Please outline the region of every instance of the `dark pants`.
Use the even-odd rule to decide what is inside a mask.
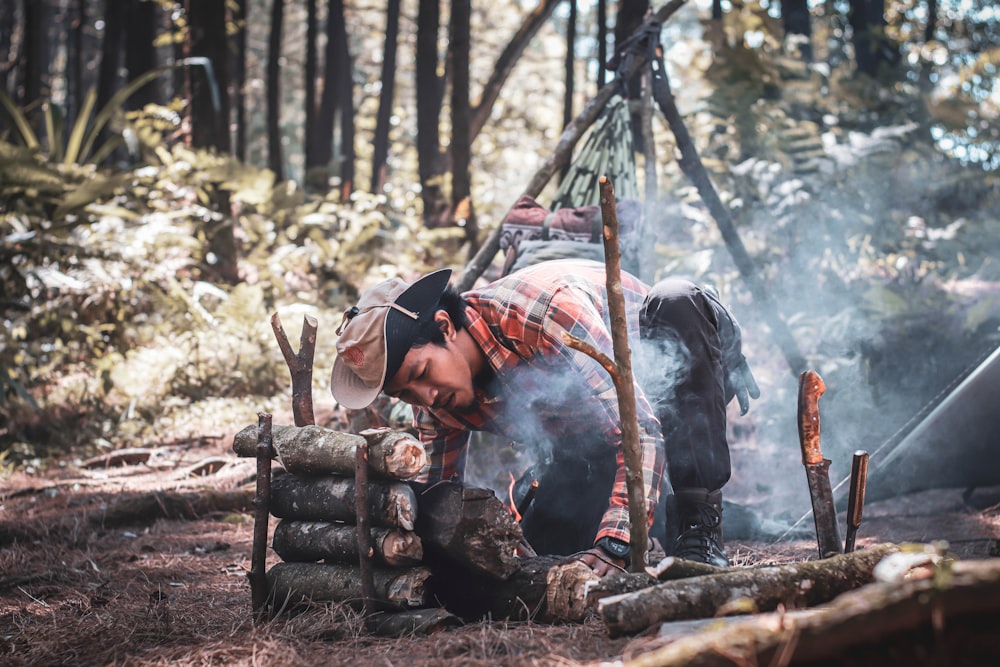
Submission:
[[[723,339],[732,323],[719,301],[693,283],[678,279],[666,279],[653,286],[640,313],[640,343],[633,351],[633,369],[660,422],[666,449],[667,470],[652,533],[668,549],[673,536],[666,528],[674,522],[664,520],[672,488],[696,487],[717,490],[729,480],[731,471],[726,429],[726,405],[733,396],[726,391]],[[537,498],[522,520],[525,537],[538,553],[568,554],[591,548],[612,489],[616,469],[615,450],[603,442],[584,443],[576,442],[552,448],[556,458],[529,471],[521,480],[539,479]]]

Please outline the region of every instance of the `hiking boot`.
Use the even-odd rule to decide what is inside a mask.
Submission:
[[[723,547],[722,526],[722,497],[721,490],[710,492],[705,489],[696,488],[676,489],[677,510],[680,521],[680,533],[674,544],[674,556],[680,558],[722,567],[729,567],[729,562]]]

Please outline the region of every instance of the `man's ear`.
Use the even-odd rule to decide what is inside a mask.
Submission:
[[[446,340],[450,340],[456,335],[457,331],[447,312],[444,310],[437,310],[434,316],[434,320],[442,332]]]

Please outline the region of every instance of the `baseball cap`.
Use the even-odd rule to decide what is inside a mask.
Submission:
[[[357,304],[345,312],[344,319],[337,332],[340,336],[336,345],[337,353],[331,374],[331,392],[339,404],[350,409],[361,409],[371,404],[382,390],[383,386],[398,370],[421,325],[431,319],[452,275],[452,269],[443,269],[428,274],[409,284],[399,278],[385,280],[363,293]]]

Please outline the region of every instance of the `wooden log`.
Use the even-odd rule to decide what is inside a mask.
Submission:
[[[548,573],[553,566],[567,561],[565,556],[540,556],[519,560],[517,571],[505,580],[498,580],[493,576],[475,573],[463,567],[443,566],[441,562],[427,564],[434,573],[429,583],[433,596],[450,611],[465,619],[476,620],[487,618],[495,620],[549,620],[546,608],[547,583]]]
[[[368,616],[365,621],[365,628],[372,634],[385,637],[427,636],[446,629],[461,626],[463,621],[457,616],[441,608],[431,608],[392,612],[380,612]]]
[[[423,445],[410,434],[389,429],[371,429],[360,435],[340,432],[313,425],[302,427],[279,425],[272,428],[275,454],[289,472],[309,475],[332,474],[354,476],[356,449],[359,443],[369,442],[369,468],[373,475],[383,478],[402,480],[413,478],[428,462]],[[239,456],[253,456],[256,445],[256,425],[240,430],[233,439],[233,450]]]
[[[630,650],[635,657],[620,664],[630,667],[703,667],[720,664],[720,656],[725,656],[725,664],[887,664],[887,656],[893,656],[892,664],[947,664],[946,657],[961,658],[961,664],[994,664],[1000,643],[994,631],[1000,618],[1000,559],[955,562],[936,571],[942,576],[888,583],[876,582],[842,594],[828,605],[803,613],[766,613],[720,624],[695,632],[689,628],[678,638],[666,624],[658,633],[671,643],[643,652]],[[973,625],[981,634],[975,644],[961,641],[961,632]],[[962,653],[948,653],[946,648],[953,633]]]
[[[592,586],[597,584],[603,579],[592,571],[590,567],[577,559],[554,567],[547,572],[546,587],[546,607],[547,617],[553,620],[580,622],[595,608],[588,601],[588,594]]]
[[[214,512],[240,512],[249,510],[253,507],[254,489],[223,490],[211,489],[202,489],[196,492],[152,492],[135,495],[119,492],[112,503],[92,512],[89,516],[90,522],[108,528],[129,525],[148,525],[159,519],[197,519]]]
[[[287,562],[314,562],[322,560],[354,564],[359,563],[359,556],[355,526],[350,524],[310,521],[285,520],[279,522],[274,531],[272,547],[281,559]],[[391,567],[411,566],[420,562],[424,554],[419,537],[414,532],[385,528],[371,528],[374,554],[379,564]]]
[[[502,580],[510,577],[520,569],[515,551],[522,536],[521,528],[505,505],[489,490],[462,486],[456,483],[444,482],[428,487],[419,496],[420,509],[415,528],[423,544],[425,556],[459,565],[472,571]]]
[[[712,574],[720,574],[728,569],[698,562],[669,556],[663,559],[653,567],[646,568],[646,573],[659,581],[666,581]]]
[[[272,483],[271,512],[274,516],[285,519],[355,523],[355,481],[353,477],[327,476],[302,476],[290,473],[274,476]],[[413,530],[417,512],[416,497],[412,489],[405,483],[373,480],[369,485],[369,507],[373,526]]]
[[[719,574],[701,576],[663,583],[640,591],[605,598],[598,603],[598,610],[612,637],[639,632],[657,623],[674,620],[711,617],[721,608],[742,599],[751,599],[758,611],[772,611],[781,603],[787,608],[806,607],[826,602],[847,591],[871,582],[874,567],[884,557],[898,549],[893,545],[879,545],[873,548],[820,560],[789,565],[747,569],[731,569]]]
[[[307,563],[278,563],[269,570],[267,576],[276,610],[297,605],[304,601],[345,603],[358,607],[362,601],[360,568],[355,565]],[[432,572],[424,567],[400,569],[373,568],[374,604],[399,609],[409,609],[429,606],[432,601],[426,583]]]

